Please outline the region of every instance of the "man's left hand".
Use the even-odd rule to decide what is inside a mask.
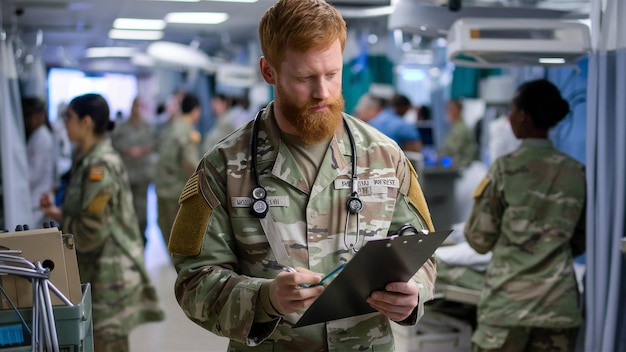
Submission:
[[[368,304],[373,308],[390,319],[397,322],[402,321],[409,317],[419,302],[419,289],[416,283],[411,281],[407,282],[398,282],[386,284],[385,291],[377,291],[371,294],[367,299]]]

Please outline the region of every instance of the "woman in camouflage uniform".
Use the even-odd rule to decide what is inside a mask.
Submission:
[[[110,121],[108,104],[99,94],[88,94],[72,99],[66,118],[66,123],[69,139],[75,143],[75,158],[62,209],[55,207],[50,196],[41,197],[41,206],[46,214],[61,221],[63,232],[74,234],[81,282],[91,284],[95,351],[128,351],[128,335],[133,328],[141,323],[162,320],[163,314],[159,307],[155,290],[151,283],[144,266],[143,244],[133,206],[132,195],[126,171],[119,155],[115,152],[105,134],[114,128],[114,122]]]
[[[474,351],[573,351],[578,329],[582,321],[578,307],[579,293],[573,267],[573,258],[585,250],[585,177],[583,165],[556,149],[548,138],[548,130],[553,127],[569,113],[569,104],[561,96],[558,88],[545,79],[521,84],[512,102],[509,117],[515,136],[523,140],[521,146],[514,152],[497,159],[474,193],[475,205],[465,228],[465,234],[469,244],[480,253],[493,252],[478,307],[478,327],[472,338]]]

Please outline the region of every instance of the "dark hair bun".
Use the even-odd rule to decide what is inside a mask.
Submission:
[[[115,121],[111,120],[109,120],[107,126],[107,131],[111,131],[114,130],[116,123],[115,125]]]

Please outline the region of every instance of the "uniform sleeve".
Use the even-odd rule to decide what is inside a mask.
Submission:
[[[419,229],[427,229],[434,232],[434,227],[432,223],[431,217],[418,180],[417,175],[410,162],[405,158],[403,158],[398,168],[398,173],[400,181],[400,190],[390,230],[398,228],[408,223],[412,224]],[[410,316],[402,322],[397,322],[403,325],[415,325],[424,314],[424,303],[433,299],[434,295],[434,288],[436,277],[436,266],[433,256],[416,272],[412,279],[419,287],[419,300],[418,305]]]
[[[499,163],[496,161],[489,171],[487,176],[483,179],[475,191],[474,196],[475,202],[470,217],[466,223],[464,230],[465,236],[469,245],[479,253],[483,254],[492,250],[500,235],[501,221],[505,209],[502,197],[502,192],[500,182]]]
[[[571,239],[570,244],[572,248],[572,252],[573,256],[577,256],[583,254],[586,249],[586,204],[582,209],[580,216],[575,228]]]
[[[74,177],[82,177],[82,197],[80,213],[70,217],[64,221],[64,232],[75,234],[75,239],[78,249],[83,252],[87,252],[95,250],[101,247],[106,240],[111,234],[111,229],[109,225],[113,218],[112,214],[114,197],[118,192],[119,188],[116,175],[106,164],[98,164],[86,168],[84,173],[71,176]]]
[[[235,242],[232,232],[229,215],[222,205],[225,198],[224,191],[215,180],[210,169],[203,161],[184,189],[179,201],[181,205],[172,230],[169,247],[178,275],[175,285],[175,294],[178,302],[185,314],[194,322],[215,334],[252,346],[257,345],[272,334],[280,319],[262,319],[269,317],[263,312],[257,312],[257,307],[261,309],[263,298],[259,296],[263,283],[270,283],[268,279],[246,277],[238,274],[239,268]]]
[[[200,133],[194,130],[189,133],[189,135],[182,136],[180,141],[181,145],[181,152],[182,154],[180,159],[183,164],[183,170],[191,170],[186,174],[188,175],[191,173],[200,160],[200,156],[199,154],[200,148],[199,143],[201,139]]]

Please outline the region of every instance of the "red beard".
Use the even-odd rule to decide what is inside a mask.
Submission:
[[[344,100],[341,95],[331,100],[324,101],[320,100],[313,102],[309,102],[300,108],[279,85],[276,85],[277,94],[282,98],[280,106],[277,106],[283,116],[297,131],[299,136],[304,143],[311,145],[330,139],[334,134],[342,120],[342,113],[344,109]],[[315,107],[324,106],[328,107],[324,111],[318,112],[311,111],[315,108]]]

